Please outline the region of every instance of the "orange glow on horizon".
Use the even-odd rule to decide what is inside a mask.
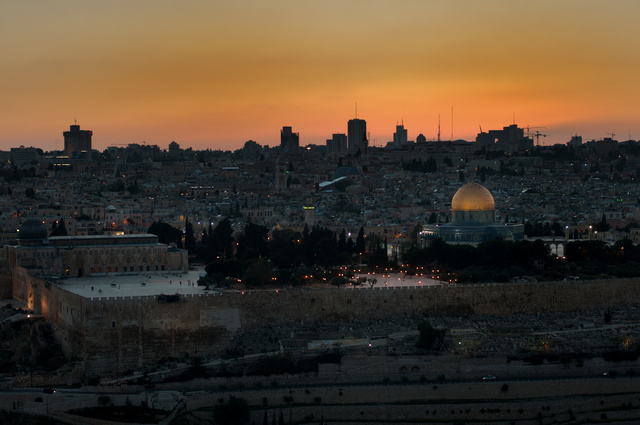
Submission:
[[[358,103],[358,117],[366,120],[372,145],[383,146],[392,139],[396,123],[404,122],[410,141],[421,133],[429,140],[437,137],[439,115],[441,139],[474,139],[479,130],[500,129],[515,122],[520,126],[545,126],[545,143],[566,143],[574,133],[586,139],[601,139],[611,132],[640,139],[639,107],[640,87],[636,81],[640,66],[634,18],[640,10],[640,3],[624,0],[605,4],[589,0],[544,1],[527,3],[490,0],[479,2],[436,1],[376,2],[354,0],[349,2],[243,1],[224,3],[187,0],[178,4],[167,0],[128,2],[122,0],[100,3],[65,0],[53,3],[5,2],[0,6],[0,48],[6,59],[0,71],[3,97],[0,103],[0,150],[21,145],[62,149],[62,134],[76,117],[82,128],[94,130],[94,147],[101,150],[113,144],[144,142],[166,148],[171,141],[198,149],[238,149],[249,139],[264,145],[277,146],[282,125],[300,133],[300,144],[323,144],[334,133],[345,133]]]

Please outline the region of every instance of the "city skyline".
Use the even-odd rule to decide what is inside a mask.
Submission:
[[[196,149],[239,149],[249,139],[271,146],[279,145],[281,127],[290,125],[300,136],[300,145],[323,145],[334,133],[347,133],[347,121],[356,117],[366,120],[370,146],[383,146],[394,138],[395,125],[403,121],[410,141],[421,133],[428,139],[451,139],[473,140],[480,130],[500,129],[513,123],[544,129],[541,144],[566,143],[575,134],[598,140],[615,134],[621,140],[640,138],[637,73],[640,69],[640,56],[633,26],[640,4],[630,1],[578,1],[519,3],[503,1],[467,2],[333,2],[312,3],[288,1],[219,3],[190,0],[185,2],[153,1],[91,3],[70,0],[53,3],[4,2],[0,7],[0,45],[6,61],[0,69],[2,96],[0,103],[0,150],[21,145],[62,150],[63,133],[76,118],[82,129],[94,130],[93,145],[98,150],[115,144],[144,143],[165,147],[172,141]]]

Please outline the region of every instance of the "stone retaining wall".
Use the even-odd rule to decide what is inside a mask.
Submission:
[[[162,358],[188,356],[208,357],[223,351],[235,333],[265,327],[301,323],[365,321],[446,316],[530,314],[612,308],[637,304],[640,300],[640,279],[628,279],[512,284],[480,284],[393,288],[378,287],[355,290],[340,288],[292,288],[255,291],[228,291],[221,295],[206,294],[181,297],[180,302],[163,302],[154,297],[121,297],[87,299],[68,292],[64,288],[30,276],[23,270],[14,286],[14,296],[24,296],[30,308],[45,316],[52,325],[67,355],[85,359],[87,371],[93,373],[117,373],[155,363]]]

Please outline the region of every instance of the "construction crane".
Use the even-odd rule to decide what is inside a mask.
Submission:
[[[533,134],[533,138],[534,136],[536,139],[536,146],[539,146],[539,137],[546,137],[546,134],[543,134],[536,130]]]
[[[611,136],[611,139],[614,139],[615,135],[615,133],[611,132],[609,133],[604,133]]]
[[[525,128],[527,131],[527,137],[530,137],[530,130],[535,129],[542,129],[546,127],[542,126],[535,126],[537,127],[531,126],[526,126]]]

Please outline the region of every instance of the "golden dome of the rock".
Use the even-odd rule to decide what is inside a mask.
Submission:
[[[495,210],[495,206],[494,199],[489,190],[480,184],[474,182],[470,182],[460,188],[456,193],[452,199],[451,206],[452,211],[488,211]]]

